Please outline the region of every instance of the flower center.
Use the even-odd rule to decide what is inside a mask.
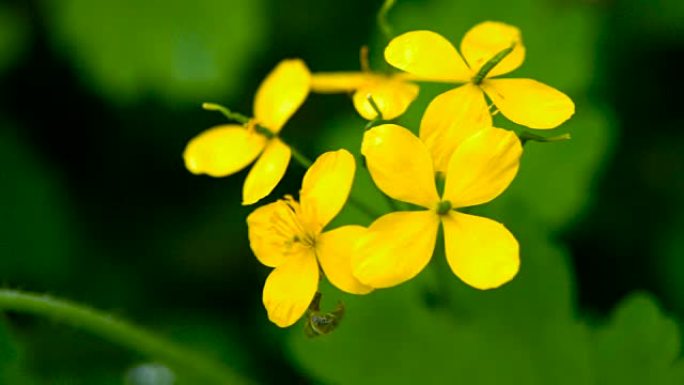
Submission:
[[[273,243],[286,254],[293,253],[297,249],[302,247],[307,248],[313,248],[315,244],[315,235],[306,224],[302,222],[302,216],[300,204],[287,194],[285,198],[276,202],[278,206],[274,212],[271,219],[271,232],[273,235]]]
[[[436,211],[438,215],[443,216],[441,215],[446,215],[451,210],[452,206],[451,202],[447,200],[442,200],[437,204]]]

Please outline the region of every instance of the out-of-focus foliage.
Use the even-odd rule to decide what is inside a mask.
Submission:
[[[25,45],[28,38],[28,29],[24,19],[10,8],[0,5],[0,73],[15,62],[17,58],[25,49]]]
[[[0,201],[5,202],[1,208],[2,221],[0,221],[0,252],[4,257],[0,259],[0,267],[3,277],[10,277],[26,284],[30,283],[46,289],[67,279],[70,268],[70,257],[74,251],[76,234],[69,210],[71,203],[54,170],[50,170],[21,140],[13,127],[6,123],[0,121],[0,163],[13,166],[4,169],[0,175],[0,181],[3,187],[0,191]]]
[[[205,352],[260,383],[399,384],[431,383],[506,384],[684,384],[679,332],[672,311],[684,317],[683,199],[681,143],[683,139],[676,95],[684,87],[676,71],[684,50],[684,4],[677,0],[618,0],[614,1],[530,0],[474,2],[399,0],[388,17],[396,33],[427,28],[446,35],[456,45],[470,26],[487,19],[520,26],[528,54],[522,67],[506,77],[531,77],[566,92],[577,103],[577,116],[550,134],[571,133],[573,140],[557,143],[527,143],[518,179],[498,200],[473,210],[505,223],[521,242],[522,264],[519,277],[499,290],[480,292],[461,283],[445,264],[441,240],[432,264],[415,281],[362,296],[348,296],[324,284],[323,312],[334,308],[337,298],[346,301],[346,316],[333,334],[307,340],[300,324],[285,332],[269,324],[261,303],[261,287],[268,271],[249,252],[244,221],[251,208],[240,207],[240,190],[245,172],[222,180],[191,176],[183,168],[181,153],[187,140],[207,127],[224,122],[221,116],[199,110],[201,101],[218,101],[248,115],[255,86],[272,66],[285,57],[302,57],[313,70],[358,70],[357,48],[369,42],[373,69],[388,69],[381,59],[384,42],[372,24],[380,1],[337,2],[257,0],[143,1],[32,0],[0,6],[0,274],[2,284],[66,296],[121,315]],[[11,315],[0,325],[0,384],[168,384],[168,371],[120,348],[49,321]],[[311,95],[282,136],[309,156],[344,147],[358,153],[364,124],[345,95]],[[390,208],[359,164],[354,193],[381,214]],[[400,122],[416,132],[427,102],[448,86],[428,84]],[[296,193],[304,171],[294,164],[272,197]],[[372,219],[349,205],[329,228],[350,223],[368,224]],[[497,116],[498,127],[522,129]],[[636,289],[647,289],[657,295],[625,295]]]
[[[268,29],[264,19],[264,7],[261,0],[232,0],[163,1],[105,0],[96,2],[85,0],[67,0],[58,2],[44,1],[53,37],[60,53],[72,60],[86,83],[108,96],[133,103],[150,94],[172,102],[193,102],[223,97],[232,93],[239,86],[261,44]]]
[[[593,336],[592,341],[597,383],[642,384],[678,384],[681,379],[680,367],[684,364],[684,360],[680,358],[680,333],[676,324],[672,319],[663,316],[651,297],[643,294],[634,294],[625,300],[614,313],[608,326],[600,328]]]
[[[28,372],[25,368],[24,352],[11,335],[11,331],[7,327],[5,320],[3,318],[0,322],[0,383],[7,384],[22,384],[31,385],[35,383]]]

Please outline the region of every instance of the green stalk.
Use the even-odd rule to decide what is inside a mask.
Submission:
[[[513,51],[515,47],[515,42],[512,45],[502,50],[495,55],[484,64],[473,78],[473,84],[479,85],[486,77],[491,70],[506,57]]]
[[[397,0],[385,0],[382,5],[376,16],[378,26],[386,40],[389,41],[394,37],[393,30],[390,24],[387,19],[387,15],[394,5]]]
[[[75,328],[95,335],[112,343],[139,353],[166,365],[179,374],[188,376],[204,384],[252,384],[252,382],[219,363],[215,362],[195,351],[178,345],[159,336],[119,319],[115,319],[112,315],[66,300],[58,299],[48,296],[6,289],[0,289],[0,311],[7,311],[32,314],[70,325]]]

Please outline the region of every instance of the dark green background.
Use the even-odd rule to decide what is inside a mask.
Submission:
[[[245,218],[252,208],[241,207],[240,191],[246,172],[222,179],[194,176],[185,170],[180,156],[188,139],[224,119],[199,107],[203,101],[215,101],[250,114],[253,95],[264,75],[282,58],[302,57],[313,71],[358,70],[358,47],[370,44],[373,68],[385,70],[380,54],[384,43],[374,23],[380,1],[242,0],[147,1],[123,0],[0,1],[0,280],[5,287],[49,293],[104,309],[205,352],[259,383],[330,384],[684,384],[684,362],[680,357],[680,320],[684,319],[684,123],[681,113],[684,52],[684,2],[677,0],[549,0],[433,1],[401,0],[388,16],[396,32],[430,28],[457,42],[466,30],[482,20],[497,20],[520,26],[528,53],[524,66],[509,76],[534,78],[565,91],[576,102],[577,114],[553,133],[572,133],[569,143],[528,143],[519,176],[503,197],[475,211],[504,222],[521,242],[522,270],[514,282],[496,291],[482,292],[469,288],[447,271],[440,245],[431,267],[410,283],[357,298],[324,287],[324,308],[332,308],[339,298],[347,303],[347,314],[339,329],[329,336],[307,340],[300,324],[284,331],[269,323],[261,303],[261,288],[269,269],[259,264],[247,246]],[[144,381],[128,370],[151,361],[49,320],[7,313],[0,324],[0,384],[168,384],[160,370],[156,381]],[[357,153],[364,123],[355,113],[347,95],[312,95],[281,134],[310,157],[343,146]],[[426,104],[445,86],[422,86],[421,95],[401,122],[415,131]],[[361,170],[353,192],[384,210],[384,203]],[[271,199],[298,190],[303,170],[294,163]],[[370,221],[349,207],[332,225]],[[515,128],[499,117],[498,126]]]

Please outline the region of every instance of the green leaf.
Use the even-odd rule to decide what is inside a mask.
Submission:
[[[36,384],[35,379],[25,370],[23,349],[19,346],[11,335],[4,318],[0,318],[0,383],[5,384],[23,384],[27,385]]]
[[[73,258],[73,252],[76,246],[74,224],[69,210],[70,204],[65,190],[49,165],[32,152],[30,147],[16,135],[11,127],[0,119],[0,164],[6,165],[0,177],[2,187],[0,191],[0,212],[3,219],[0,223],[0,278],[4,282],[16,285],[34,283],[42,286],[51,285],[67,280]]]
[[[251,57],[256,53],[264,37],[264,20],[262,2],[258,0],[237,0],[229,2],[219,0],[171,1],[106,0],[94,2],[86,0],[66,0],[55,2],[43,2],[56,47],[64,56],[69,56],[75,66],[93,88],[119,101],[137,101],[151,94],[170,102],[177,101],[220,100],[235,88],[242,85],[240,81],[248,71]]]
[[[681,360],[675,367],[675,362],[680,352],[680,334],[676,323],[662,313],[652,297],[644,293],[636,293],[623,300],[612,316],[610,324],[599,329],[593,337],[594,360],[597,382],[601,384],[618,384],[625,385],[634,384],[675,385],[676,376],[681,376]]]
[[[436,255],[428,269],[406,284],[360,296],[345,295],[329,287],[324,288],[324,309],[342,298],[347,308],[345,318],[334,333],[314,339],[306,339],[301,330],[294,330],[289,341],[294,359],[303,369],[325,383],[356,384],[391,383],[396,384],[438,383],[499,384],[586,384],[591,377],[586,327],[574,320],[568,274],[564,255],[559,249],[538,235],[541,230],[538,226],[522,236],[529,246],[521,275],[500,290],[480,291],[468,287],[437,261],[443,255]]]
[[[11,9],[5,6],[0,6],[0,74],[8,68],[20,57],[24,50],[28,36],[28,28],[23,18]]]
[[[572,140],[550,143],[542,143],[530,142],[526,144],[518,175],[510,187],[487,208],[487,212],[501,213],[512,212],[519,216],[533,215],[556,231],[565,229],[574,224],[580,219],[582,214],[589,206],[595,196],[592,192],[611,153],[615,135],[615,128],[605,113],[586,103],[578,103],[576,115],[562,127],[562,131],[571,133]],[[499,126],[512,126],[503,122]]]

